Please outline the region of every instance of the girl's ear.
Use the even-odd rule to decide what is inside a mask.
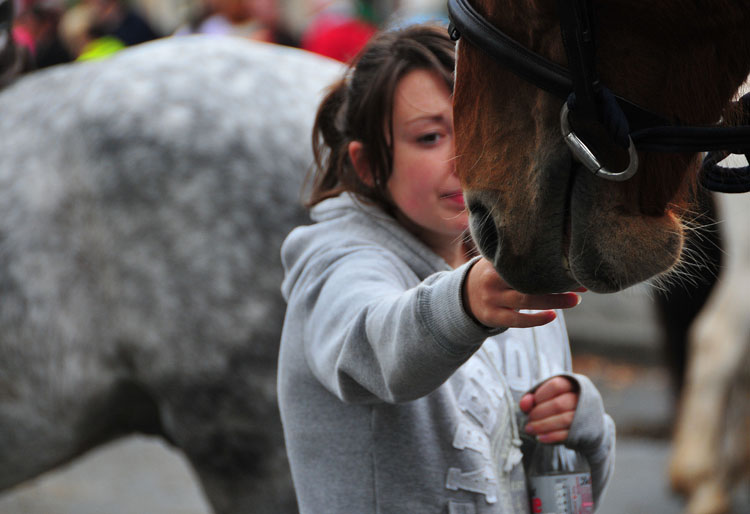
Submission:
[[[348,155],[357,174],[361,181],[369,187],[374,187],[374,180],[372,176],[370,166],[368,161],[366,158],[363,145],[360,141],[351,141],[348,146]]]

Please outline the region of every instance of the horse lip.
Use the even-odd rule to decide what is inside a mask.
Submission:
[[[535,219],[544,220],[546,227],[542,228],[535,222],[524,230],[534,232],[541,231],[551,237],[551,240],[541,240],[531,235],[532,239],[525,241],[533,246],[533,254],[514,253],[513,240],[507,241],[502,239],[510,235],[507,225],[498,225],[497,213],[492,209],[501,209],[505,204],[497,199],[497,190],[466,190],[466,204],[470,214],[470,227],[471,233],[482,255],[494,265],[505,281],[518,290],[527,293],[544,293],[568,291],[575,287],[578,283],[570,269],[566,256],[562,255],[563,231],[571,229],[564,229],[560,224],[569,201],[559,196],[555,206],[547,202],[539,204],[545,206]],[[562,192],[568,190],[568,178],[559,177],[556,190]],[[543,250],[550,248],[550,242],[560,253],[544,253]]]

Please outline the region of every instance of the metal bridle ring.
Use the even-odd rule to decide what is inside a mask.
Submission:
[[[628,135],[628,144],[629,164],[625,170],[614,172],[604,167],[598,160],[594,154],[578,136],[571,130],[568,118],[569,111],[566,103],[564,103],[560,114],[561,131],[564,139],[574,156],[578,161],[595,175],[608,180],[617,181],[624,181],[630,178],[637,172],[639,164],[637,153],[632,140]]]

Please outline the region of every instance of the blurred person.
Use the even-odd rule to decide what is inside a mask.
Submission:
[[[443,25],[447,27],[449,22],[447,10],[447,2],[443,0],[401,0],[395,3],[393,11],[384,25],[392,29],[415,24],[431,23]]]
[[[23,71],[30,59],[30,53],[14,34],[13,20],[15,10],[13,0],[0,0],[0,87],[4,87],[13,81]]]
[[[126,46],[130,46],[156,39],[162,37],[152,27],[148,20],[134,8],[127,4],[125,0],[82,0],[93,9],[95,21],[94,23],[95,29],[100,36],[110,36],[120,41]]]
[[[366,16],[369,5],[360,1],[354,3],[340,0],[313,0],[312,7],[312,20],[302,34],[300,44],[301,48],[344,62],[351,60],[365,45],[378,29],[377,25]]]
[[[283,12],[282,2],[279,0],[247,0],[249,11],[253,19],[257,21],[261,26],[257,39],[293,47],[299,47],[299,40],[293,34],[287,25]]]
[[[278,11],[274,0],[261,0],[257,2],[253,0],[204,0],[200,11],[190,22],[176,30],[174,35],[200,34],[237,36],[262,41],[273,41],[274,34],[268,24],[275,23],[278,18]]]
[[[64,11],[63,4],[55,0],[32,0],[31,2],[21,3],[18,13],[15,17],[13,24],[13,36],[16,43],[26,50],[28,61],[23,71],[29,71],[72,61],[73,57],[60,39],[58,32],[59,23]]]
[[[84,61],[105,58],[127,46],[116,37],[102,33],[98,28],[97,22],[98,18],[94,7],[88,3],[79,3],[66,11],[60,20],[60,36],[70,54],[74,56],[76,61]]]
[[[244,0],[203,0],[200,5],[198,11],[189,22],[175,31],[174,35],[200,34],[217,35],[229,35],[235,32],[242,32],[241,28],[246,22],[249,15],[246,4]]]

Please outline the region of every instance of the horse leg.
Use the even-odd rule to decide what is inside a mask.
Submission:
[[[293,489],[279,486],[285,482],[289,482],[288,470],[283,470],[280,463],[284,462],[285,456],[275,457],[258,452],[254,454],[254,461],[276,462],[272,465],[264,464],[264,473],[242,472],[235,470],[230,472],[220,469],[216,469],[213,463],[207,463],[200,459],[188,457],[195,470],[203,491],[216,514],[293,514],[298,512]],[[256,445],[263,445],[263,438],[257,438]]]
[[[750,340],[745,348],[744,362],[739,367],[741,375],[732,381],[727,410],[727,429],[723,451],[727,480],[727,484],[735,487],[738,494],[733,497],[733,506],[740,512],[748,506],[748,494],[750,494],[750,356]]]
[[[727,512],[730,505],[725,473],[722,469],[722,436],[727,420],[728,397],[732,381],[740,376],[750,342],[750,324],[744,311],[746,291],[750,285],[750,270],[735,270],[723,279],[690,331],[690,360],[673,446],[673,453],[670,465],[670,479],[674,488],[687,494],[689,498],[689,513],[694,514],[715,514]]]
[[[11,382],[0,381],[0,476],[0,492],[70,461],[99,445],[131,432],[156,433],[160,431],[157,413],[149,394],[136,385],[115,381],[102,367],[93,373],[81,373],[82,366],[74,371],[65,371],[65,365],[58,362],[47,364],[61,368],[53,372],[35,359],[34,364],[27,364],[18,368],[24,376],[16,374]],[[0,380],[7,370],[0,369]],[[42,373],[34,373],[40,368],[46,368]]]
[[[170,386],[163,388],[171,391],[161,407],[162,418],[167,435],[185,454],[196,473],[205,494],[216,514],[290,514],[298,512],[283,442],[283,437],[275,390],[275,362],[234,358],[234,362],[241,361],[240,369],[228,369],[200,377],[188,377],[191,383],[183,383],[177,388]]]
[[[0,463],[0,491],[6,490],[72,459],[81,453],[71,418],[63,416],[56,418],[26,402],[10,402],[6,399],[0,399]]]

